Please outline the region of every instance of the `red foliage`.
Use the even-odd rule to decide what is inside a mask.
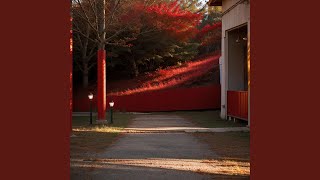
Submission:
[[[169,3],[161,3],[146,8],[146,13],[148,18],[147,22],[161,30],[163,30],[180,40],[186,40],[195,36],[198,31],[196,27],[200,22],[203,17],[200,13],[196,14],[186,10],[183,10],[177,1]]]
[[[182,41],[186,41],[196,36],[198,32],[197,27],[203,17],[203,15],[199,13],[193,13],[187,10],[182,9],[177,1],[169,3],[164,2],[149,6],[146,6],[142,3],[136,3],[131,7],[129,7],[125,13],[120,17],[120,19],[123,25],[129,27],[134,33],[139,34],[142,26],[147,26],[151,28],[155,28],[170,35],[174,39]]]
[[[125,13],[120,17],[122,24],[130,24],[130,26],[142,27],[141,17],[142,16],[144,11],[144,7],[143,4],[139,3],[135,3],[133,7],[127,8]]]
[[[200,41],[201,39],[202,45],[207,45],[211,43],[221,39],[221,30],[222,24],[223,23],[219,22],[214,24],[209,25],[209,24],[203,27],[199,32],[197,36],[197,37]]]
[[[220,22],[217,23],[209,25],[210,24],[208,24],[201,29],[198,35],[199,40],[200,39],[204,37],[202,36],[205,36],[209,31],[213,31],[222,27],[222,23]]]

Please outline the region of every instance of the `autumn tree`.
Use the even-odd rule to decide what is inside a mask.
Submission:
[[[118,45],[123,45],[125,46],[127,42],[134,38],[134,34],[129,34],[130,37],[120,37],[119,35],[126,30],[130,29],[130,23],[126,22],[121,22],[120,18],[124,12],[126,14],[126,8],[132,4],[132,1],[128,0],[111,0],[106,2],[99,0],[73,0],[72,6],[73,26],[74,54],[74,60],[78,68],[82,73],[83,80],[82,85],[85,89],[88,85],[88,79],[89,71],[95,66],[96,62],[93,57],[95,57],[98,48],[104,48],[105,44]],[[100,21],[105,21],[106,26],[102,26]],[[102,13],[103,11],[104,7],[107,13]]]
[[[207,7],[206,12],[205,10],[204,16],[201,22],[198,27],[199,30],[196,41],[200,43],[201,45],[199,46],[200,54],[204,54],[221,49],[221,29],[222,25],[221,20],[221,7]]]
[[[187,10],[194,13],[204,13],[208,8],[207,4],[203,1],[199,0],[180,0],[178,1],[182,9]]]
[[[152,71],[158,68],[173,65],[194,58],[198,53],[199,46],[205,46],[205,41],[209,41],[208,46],[210,46],[210,36],[213,36],[211,31],[205,31],[205,29],[211,29],[206,26],[214,23],[208,14],[209,9],[207,5],[196,0],[191,1],[183,0],[114,0],[106,1],[104,7],[106,11],[104,19],[106,25],[104,29],[105,39],[101,33],[101,27],[99,27],[100,18],[99,7],[101,7],[100,0],[73,0],[72,12],[73,16],[73,22],[74,44],[75,52],[74,59],[78,69],[82,72],[83,78],[83,87],[88,87],[88,76],[89,72],[95,65],[95,59],[96,51],[101,45],[106,46],[108,59],[107,62],[107,67],[112,68],[119,66],[123,67],[133,76],[138,76],[141,72]]]
[[[189,11],[182,8],[178,1],[171,2],[163,1],[165,2],[150,5],[142,4],[137,4],[131,9],[130,16],[123,16],[128,21],[135,22],[137,30],[139,33],[136,39],[130,42],[131,47],[118,49],[118,53],[121,59],[125,59],[129,61],[128,64],[131,70],[133,76],[138,76],[141,71],[151,71],[163,66],[173,65],[180,61],[185,61],[194,57],[197,53],[197,43],[190,43],[189,40],[196,36],[198,30],[197,26],[202,18],[202,14]]]

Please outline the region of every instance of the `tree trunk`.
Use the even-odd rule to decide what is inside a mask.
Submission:
[[[131,67],[132,71],[131,71],[133,76],[136,77],[139,75],[139,71],[137,66],[136,63],[136,62],[133,55],[132,56],[132,57],[128,59],[130,59]]]
[[[83,63],[83,69],[82,76],[83,74],[82,78],[83,76],[82,83],[82,87],[86,89],[87,89],[89,84],[89,72],[88,63]]]

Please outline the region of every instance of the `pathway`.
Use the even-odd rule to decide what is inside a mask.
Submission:
[[[81,160],[71,160],[79,167],[88,168],[92,169],[89,174],[78,173],[71,175],[71,179],[128,179],[132,180],[153,179],[212,179],[213,175],[219,175],[220,178],[230,179],[231,177],[222,174],[228,174],[228,169],[223,166],[219,166],[219,161],[214,166],[217,154],[210,150],[209,146],[201,142],[190,133],[170,131],[170,129],[186,129],[194,127],[193,124],[178,116],[158,115],[138,115],[126,130],[135,130],[139,129],[139,131],[134,133],[126,133],[112,145],[103,153],[99,155],[94,159],[85,161]]]

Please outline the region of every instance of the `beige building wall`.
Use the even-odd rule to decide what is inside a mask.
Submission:
[[[227,90],[229,89],[228,74],[228,38],[228,32],[234,29],[243,25],[247,25],[248,30],[248,34],[250,34],[250,0],[222,0],[222,9],[223,13],[222,20],[222,47],[222,54],[219,61],[221,69],[221,76],[222,74],[221,81],[221,118],[226,118],[227,116],[226,111],[227,107],[226,98]],[[250,115],[247,123],[250,124]],[[249,100],[250,98],[250,89],[249,91]],[[250,102],[249,104],[249,110],[250,108]],[[249,40],[250,35],[247,39]],[[230,37],[233,38],[235,37]],[[236,73],[238,72],[233,72]]]

